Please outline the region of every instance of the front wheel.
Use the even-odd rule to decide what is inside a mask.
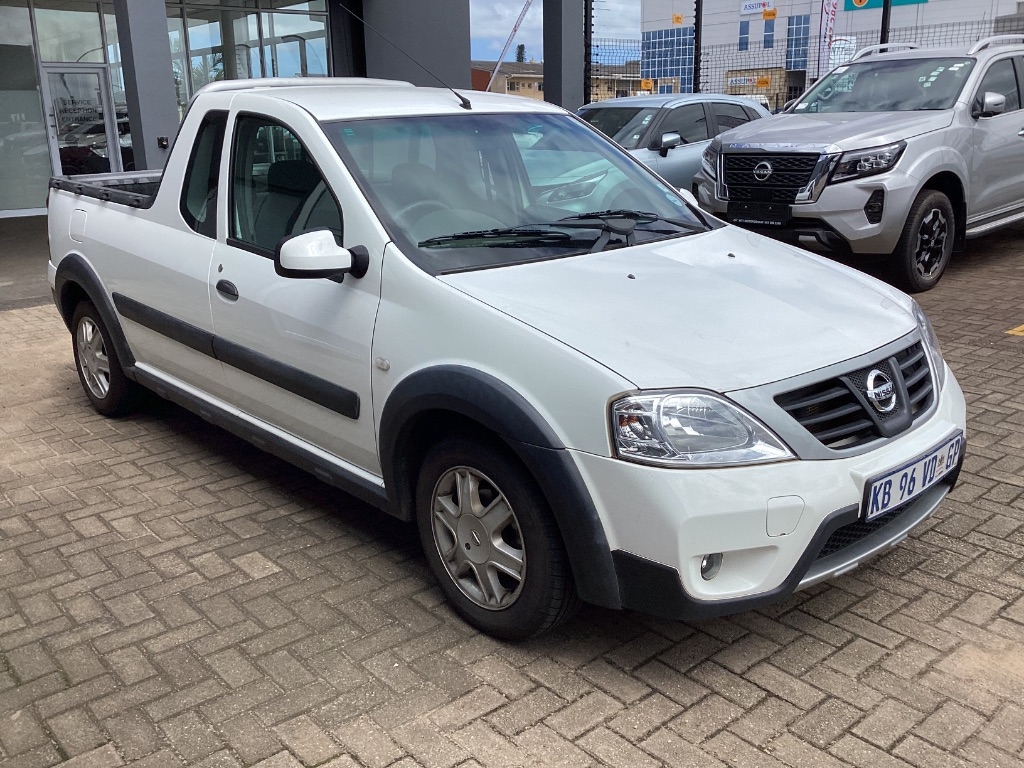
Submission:
[[[135,402],[138,386],[125,376],[108,331],[94,305],[89,301],[83,300],[76,306],[71,323],[75,364],[84,391],[95,409],[104,416],[112,417],[121,415],[129,410]]]
[[[546,502],[535,481],[514,457],[484,442],[457,437],[438,444],[427,455],[421,467],[417,485],[416,510],[419,533],[429,565],[456,611],[470,624],[488,634],[504,640],[518,640],[540,635],[565,619],[579,603],[562,539]]]
[[[905,227],[893,255],[893,265],[894,282],[909,293],[928,291],[935,286],[949,263],[953,248],[956,230],[955,214],[952,205],[946,195],[939,191],[926,189],[919,194],[912,207]]]

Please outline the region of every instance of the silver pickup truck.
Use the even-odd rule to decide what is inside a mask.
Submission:
[[[1021,87],[1024,82],[1024,35],[988,37],[968,48],[920,49],[908,44],[876,46],[859,51],[850,62],[830,71],[782,114],[742,126],[719,135],[708,147],[695,180],[700,206],[734,223],[818,251],[852,257],[889,256],[892,280],[909,292],[921,292],[936,286],[954,250],[969,239],[1024,218],[1024,114],[1021,110]]]

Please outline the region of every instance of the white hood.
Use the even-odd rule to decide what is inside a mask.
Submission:
[[[713,231],[651,244],[524,265],[440,276],[444,282],[572,347],[644,389],[693,386],[725,392],[787,378],[866,353],[908,333],[916,327],[907,297],[877,280],[827,260],[734,227],[724,227]]]

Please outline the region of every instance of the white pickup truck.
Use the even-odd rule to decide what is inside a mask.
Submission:
[[[227,82],[204,88],[191,104],[164,172],[52,179],[49,200],[50,278],[57,306],[72,334],[75,359],[85,394],[99,412],[113,417],[128,410],[142,385],[401,519],[416,521],[430,567],[459,614],[481,630],[509,640],[536,635],[565,618],[581,599],[610,608],[631,608],[675,618],[703,618],[752,608],[848,570],[899,541],[931,515],[957,479],[965,448],[965,400],[924,314],[908,296],[865,275],[715,220],[573,115],[550,104],[484,93],[460,94],[394,82],[333,79]]]

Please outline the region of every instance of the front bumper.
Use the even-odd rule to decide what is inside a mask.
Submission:
[[[764,235],[812,250],[839,255],[863,255],[890,254],[895,250],[910,210],[919,190],[918,180],[895,169],[887,173],[825,186],[815,202],[790,205],[792,219],[784,226],[743,226]],[[699,206],[728,222],[728,201],[718,199],[715,182],[701,170],[692,180]],[[885,193],[881,220],[871,224],[864,210],[870,196],[878,189]]]
[[[909,504],[869,523],[860,522],[860,505],[866,482],[928,451],[958,429],[966,430],[964,394],[950,373],[934,414],[926,421],[875,450],[855,457],[823,460],[799,460],[754,466],[705,470],[666,469],[576,452],[574,456],[594,499],[611,547],[623,606],[674,619],[693,619],[738,612],[781,599],[797,590],[848,571],[901,540],[932,514],[957,480],[959,466]],[[723,553],[722,565],[714,579],[704,580],[700,574],[700,559],[711,553]],[[847,546],[833,538],[833,534],[850,540]]]

